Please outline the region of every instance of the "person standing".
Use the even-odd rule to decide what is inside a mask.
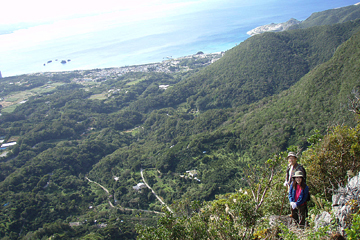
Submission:
[[[296,171],[300,171],[302,172],[304,177],[304,181],[306,182],[306,173],[305,168],[301,165],[297,163],[297,157],[296,153],[292,152],[289,152],[287,158],[289,164],[288,165],[286,172],[286,176],[285,180],[284,185],[285,186],[289,187],[292,183],[292,177],[295,173]]]
[[[307,201],[309,193],[309,188],[306,184],[306,183],[304,179],[304,175],[302,171],[296,171],[293,177],[292,176],[293,180],[291,186],[290,184],[289,199],[291,210],[291,215],[295,222],[301,226],[305,226],[305,221],[308,214],[307,203]]]

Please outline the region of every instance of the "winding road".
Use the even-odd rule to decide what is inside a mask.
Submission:
[[[110,200],[111,199],[108,199],[108,201],[109,205],[113,208],[118,208],[123,211],[138,211],[150,213],[161,214],[165,215],[164,214],[166,213],[155,211],[139,209],[135,209],[120,207],[115,207]],[[94,183],[101,187],[105,192],[109,195],[109,190],[105,188],[105,187],[98,183],[89,179],[88,177],[85,177],[85,179],[92,183]],[[155,196],[157,196],[154,192]],[[148,186],[146,183],[145,184]],[[109,198],[109,196],[107,197]],[[163,204],[165,204],[164,202]]]
[[[173,212],[169,207],[155,192],[147,183],[144,178],[143,173],[144,170],[142,168],[140,171],[142,179],[144,183],[147,187],[149,189],[150,189],[155,196],[161,203],[161,204],[165,205],[169,212],[173,213]]]

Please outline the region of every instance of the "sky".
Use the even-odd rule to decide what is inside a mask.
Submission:
[[[141,18],[139,19],[158,17],[171,13],[175,10],[180,14],[185,11],[190,11],[195,7],[201,7],[203,8],[219,1],[209,0],[158,0],[122,0],[118,1],[110,0],[105,0],[97,1],[92,0],[88,1],[84,0],[64,0],[60,1],[38,0],[34,0],[30,1],[26,0],[11,0],[2,4],[2,8],[3,10],[0,16],[0,25],[19,23],[42,23],[88,16],[93,16],[103,14],[109,14],[108,17],[111,18],[111,13],[118,12],[123,12],[125,17],[130,18],[130,21],[136,18]]]

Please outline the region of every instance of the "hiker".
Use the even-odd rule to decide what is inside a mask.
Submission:
[[[292,152],[289,152],[287,157],[288,163],[289,161],[288,167],[286,171],[286,176],[285,180],[284,185],[285,186],[289,187],[292,183],[292,177],[296,171],[300,171],[302,172],[304,177],[304,181],[306,182],[306,172],[303,166],[297,163],[297,157],[296,153]]]
[[[305,220],[308,214],[307,203],[309,192],[309,188],[306,184],[305,180],[304,179],[304,175],[302,171],[296,171],[293,177],[292,176],[293,180],[291,186],[290,184],[289,198],[291,209],[291,215],[295,222],[301,226],[305,226]]]

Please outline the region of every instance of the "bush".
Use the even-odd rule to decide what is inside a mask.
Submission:
[[[353,240],[360,239],[360,214],[358,213],[359,214],[354,214],[352,222],[352,225],[350,229],[345,229],[345,231],[349,240]]]
[[[312,194],[325,194],[325,197],[330,200],[332,194],[326,194],[340,185],[344,186],[348,180],[347,172],[356,172],[360,171],[360,163],[358,160],[360,156],[360,127],[351,128],[346,126],[337,126],[330,129],[328,134],[324,136],[325,137],[302,154],[302,160],[306,168],[308,179],[308,185],[310,186]]]

